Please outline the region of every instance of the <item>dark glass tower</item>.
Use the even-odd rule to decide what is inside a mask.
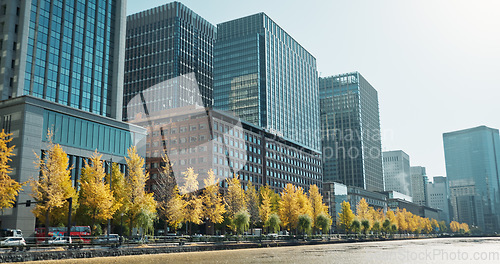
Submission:
[[[23,0],[2,1],[0,9],[2,20],[1,24],[5,38],[1,40],[2,57],[1,64],[7,70],[0,72],[0,100],[23,95],[30,95],[103,116],[121,119],[123,71],[124,41],[125,17],[125,1],[117,0]]]
[[[124,101],[124,120],[128,115],[133,117],[133,113],[127,113],[127,108],[131,111],[135,111],[136,104],[148,104],[148,112],[154,112],[170,108],[174,108],[192,104],[197,100],[192,97],[200,97],[205,106],[212,106],[213,76],[213,47],[217,28],[179,2],[173,2],[155,8],[131,15],[127,17],[126,49]],[[131,100],[137,95],[141,95],[145,102]],[[144,110],[138,105],[138,112]],[[173,79],[180,76],[181,78]]]
[[[214,51],[215,56],[214,67],[214,107],[226,111],[232,111],[241,118],[258,126],[265,128],[270,132],[284,137],[313,150],[320,152],[319,126],[319,97],[316,60],[312,55],[264,13],[260,13],[219,24],[217,26],[217,39]]]
[[[499,191],[500,163],[500,143],[499,130],[483,126],[443,134],[444,147],[447,177],[449,182],[450,190],[450,196],[453,212],[453,220],[466,222],[470,225],[478,225],[485,231],[499,231],[500,201]],[[478,214],[482,206],[484,216]],[[475,204],[479,202],[481,206],[468,206],[471,204]],[[484,220],[484,226],[481,224]]]
[[[377,91],[357,72],[323,78],[319,79],[320,93],[321,125],[322,130],[324,182],[340,182],[349,186],[356,186],[372,191],[383,191],[384,187],[381,148],[380,129],[378,100]]]

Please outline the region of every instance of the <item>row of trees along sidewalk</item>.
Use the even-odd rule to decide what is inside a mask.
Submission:
[[[30,181],[32,188],[32,195],[36,202],[33,212],[38,219],[47,226],[59,226],[65,224],[68,214],[69,204],[68,199],[72,197],[72,206],[76,223],[80,225],[90,225],[93,233],[101,233],[101,224],[110,219],[124,219],[130,230],[134,227],[140,227],[146,230],[152,230],[153,222],[156,218],[156,208],[157,204],[152,193],[145,192],[145,185],[149,176],[144,170],[144,159],[137,154],[135,147],[128,148],[128,155],[125,159],[127,164],[128,176],[126,177],[120,172],[118,164],[112,164],[112,180],[109,174],[105,173],[104,163],[100,154],[96,151],[89,160],[85,161],[78,184],[78,192],[74,187],[71,180],[71,169],[68,157],[60,145],[51,143],[52,134],[48,132],[49,143],[48,150],[43,152],[42,158],[37,155],[36,167],[41,171],[39,177]],[[110,179],[113,189],[110,188]]]
[[[77,225],[90,225],[94,234],[102,233],[101,225],[111,218],[115,226],[126,227],[128,235],[133,227],[142,228],[147,233],[151,233],[155,222],[161,218],[165,223],[165,231],[169,225],[175,231],[185,223],[190,234],[193,225],[207,224],[207,233],[214,234],[216,229],[225,233],[230,232],[241,233],[250,228],[263,227],[265,231],[274,233],[283,228],[293,233],[328,232],[332,222],[317,185],[311,185],[307,194],[303,188],[288,184],[278,195],[266,185],[257,190],[250,181],[246,190],[242,189],[240,181],[237,175],[227,179],[227,188],[223,190],[213,171],[209,170],[203,180],[203,187],[199,186],[198,176],[191,167],[182,173],[181,186],[177,186],[168,158],[164,155],[159,177],[156,181],[157,187],[154,195],[145,191],[145,185],[150,176],[144,169],[144,159],[137,154],[135,147],[131,147],[126,158],[127,168],[127,178],[119,169],[118,164],[112,164],[111,176],[105,173],[104,162],[101,155],[96,151],[83,167],[77,190],[72,183],[68,156],[59,144],[53,144],[51,140],[53,134],[49,131],[47,136],[49,140],[48,148],[41,157],[36,154],[36,166],[40,171],[38,179],[32,178],[29,182],[36,205],[33,211],[39,222],[47,226],[63,226],[68,220],[69,198],[72,199],[73,218]],[[2,210],[12,207],[23,185],[10,178],[8,174],[12,171],[8,164],[15,146],[8,146],[12,136],[1,131],[0,138],[0,206]]]
[[[93,232],[101,233],[101,225],[108,219],[125,219],[130,231],[133,227],[141,227],[147,230],[152,230],[153,222],[157,217],[156,212],[157,205],[152,193],[145,192],[145,186],[148,176],[144,169],[144,159],[137,154],[135,147],[128,148],[128,158],[126,158],[128,177],[126,177],[120,172],[118,164],[112,164],[112,191],[109,184],[109,176],[105,171],[101,154],[95,152],[88,162],[86,161],[79,180],[79,190],[74,189],[71,179],[71,173],[72,167],[69,166],[69,158],[60,145],[52,143],[51,139],[53,135],[50,131],[47,136],[49,141],[48,149],[40,156],[35,152],[36,160],[35,165],[39,170],[39,177],[24,183],[19,183],[9,177],[12,170],[9,164],[15,145],[9,146],[12,134],[7,134],[2,130],[0,134],[0,195],[0,210],[2,211],[15,205],[17,195],[22,191],[22,186],[29,183],[32,190],[31,194],[35,201],[33,212],[37,219],[46,226],[61,226],[67,223],[69,207],[69,198],[72,198],[72,206],[76,223],[82,225],[90,225]]]
[[[169,225],[175,231],[184,223],[191,234],[192,226],[207,223],[207,233],[214,234],[216,228],[224,232],[230,231],[240,233],[251,227],[262,227],[268,232],[277,232],[282,228],[294,233],[324,232],[328,232],[332,220],[316,185],[311,185],[307,195],[302,188],[288,184],[278,195],[267,186],[263,186],[258,191],[250,181],[245,192],[241,187],[240,179],[236,176],[226,179],[228,188],[223,191],[212,170],[208,171],[200,189],[197,173],[190,167],[182,174],[183,186],[177,186],[168,158],[163,156],[163,166],[160,170],[155,197],[144,189],[149,176],[144,169],[144,159],[137,154],[135,147],[130,148],[126,159],[128,174],[127,178],[119,169],[118,164],[112,164],[112,179],[105,172],[102,156],[96,151],[82,170],[78,192],[73,186],[70,173],[72,168],[68,165],[68,157],[60,145],[51,143],[52,133],[48,132],[49,145],[42,157],[35,154],[37,158],[36,165],[40,172],[38,179],[29,180],[32,190],[32,195],[36,203],[33,213],[46,226],[64,225],[68,216],[68,199],[72,197],[75,221],[78,225],[91,225],[93,233],[101,233],[101,224],[112,218],[115,225],[123,226],[124,221],[129,233],[133,227],[141,227],[147,232],[152,232],[154,221],[160,218],[165,222],[165,231]],[[445,222],[421,217],[413,214],[405,209],[385,212],[369,207],[365,199],[361,199],[356,209],[358,215],[354,215],[348,202],[344,201],[337,222],[339,230],[346,232],[383,234],[406,233],[443,233],[449,231],[456,233],[470,233],[469,225],[452,221],[448,227]],[[0,195],[0,211],[13,207],[17,196],[25,183],[19,183],[8,176],[12,171],[9,165],[15,146],[10,146],[12,134],[8,134],[1,130],[0,135]]]
[[[346,233],[367,234],[371,232],[376,235],[381,234],[392,234],[396,233],[405,234],[411,233],[416,234],[424,233],[428,234],[433,233],[445,233],[449,230],[454,233],[470,233],[469,226],[465,223],[460,223],[452,221],[448,227],[445,221],[438,221],[435,219],[424,218],[407,211],[406,209],[398,209],[394,211],[389,209],[385,213],[381,210],[376,210],[368,204],[363,197],[356,206],[356,215],[352,212],[350,203],[345,200],[342,204],[337,223],[339,230],[342,230]]]
[[[220,183],[213,171],[209,170],[203,180],[203,187],[199,186],[199,176],[191,167],[186,170],[180,180],[183,184],[179,187],[170,169],[168,157],[163,156],[163,165],[160,170],[160,176],[157,182],[158,186],[157,190],[158,210],[160,216],[165,222],[165,231],[169,227],[174,230],[180,228],[182,223],[186,224],[190,234],[193,226],[205,223],[208,234],[215,234],[216,228],[223,233],[231,232],[240,234],[251,228],[263,227],[267,232],[274,233],[283,228],[291,232],[328,232],[332,222],[326,206],[322,203],[323,199],[316,185],[311,185],[308,194],[304,192],[303,188],[288,184],[279,195],[267,186],[263,186],[258,189],[249,181],[246,190],[241,187],[241,183],[237,175],[227,179],[227,188],[223,190],[219,187]]]

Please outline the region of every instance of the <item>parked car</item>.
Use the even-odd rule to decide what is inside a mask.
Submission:
[[[120,236],[117,234],[110,234],[108,237],[107,235],[99,237],[96,241],[96,242],[101,244],[110,243],[119,243],[120,241]]]
[[[278,239],[279,235],[276,233],[271,233],[267,235],[273,239]]]
[[[26,244],[25,239],[21,237],[6,237],[8,238],[4,238],[1,242],[0,240],[0,246],[25,246]]]
[[[66,237],[56,236],[49,240],[48,239],[48,244],[68,244],[72,243],[72,240],[70,236],[69,239],[65,238]]]

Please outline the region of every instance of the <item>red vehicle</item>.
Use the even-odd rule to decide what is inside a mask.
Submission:
[[[72,237],[73,243],[79,241],[86,243],[91,243],[91,231],[90,226],[72,226],[70,232],[70,236]],[[66,236],[67,227],[49,227],[48,234],[48,238],[57,237],[62,237]],[[45,227],[35,228],[35,235],[37,238],[37,242],[40,243],[45,241]]]

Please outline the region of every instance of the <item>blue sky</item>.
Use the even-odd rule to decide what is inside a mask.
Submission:
[[[380,110],[381,128],[384,132],[382,144],[383,151],[401,149],[409,154],[412,166],[426,166],[428,176],[446,175],[442,139],[442,133],[483,125],[500,129],[500,34],[500,20],[498,16],[500,1],[490,0],[465,1],[459,0],[416,0],[398,1],[394,0],[306,1],[262,1],[186,0],[181,2],[213,24],[260,12],[267,14],[316,57],[320,76],[328,76],[357,70],[378,90]],[[147,1],[128,0],[127,13],[132,14],[167,3],[168,1],[151,0]]]

